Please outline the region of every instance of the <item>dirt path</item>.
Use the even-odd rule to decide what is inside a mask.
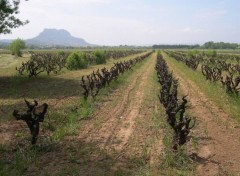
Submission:
[[[239,150],[240,146],[240,130],[239,125],[224,112],[211,101],[208,98],[194,82],[188,79],[188,76],[181,72],[175,64],[170,60],[166,59],[168,65],[173,72],[175,77],[179,79],[180,87],[183,93],[189,95],[188,99],[191,103],[192,107],[190,111],[192,115],[197,118],[198,124],[194,132],[193,136],[196,135],[199,140],[199,149],[196,153],[195,159],[199,162],[197,169],[197,175],[204,175],[202,176],[211,175],[227,175],[229,174],[240,175],[240,154]]]
[[[97,147],[112,157],[115,162],[111,167],[111,172],[128,167],[129,160],[133,159],[139,160],[143,159],[145,163],[151,163],[151,165],[156,165],[156,158],[161,151],[161,136],[156,137],[156,130],[154,131],[152,127],[154,122],[151,119],[154,113],[156,113],[159,103],[157,97],[157,82],[153,84],[153,77],[155,73],[154,71],[156,60],[156,54],[154,54],[147,61],[128,78],[129,84],[122,87],[114,92],[108,100],[100,106],[100,109],[93,115],[93,119],[89,121],[84,125],[79,133],[78,140],[84,141],[86,143],[95,143]]]
[[[101,115],[105,116],[106,120],[99,129],[92,129],[87,133],[85,137],[87,141],[91,142],[92,141],[99,141],[99,146],[100,146],[106,149],[113,150],[121,151],[128,142],[130,136],[131,136],[134,126],[136,118],[140,115],[139,112],[142,104],[144,93],[142,88],[148,83],[147,80],[149,78],[150,74],[154,67],[153,62],[149,62],[143,66],[140,70],[138,70],[131,83],[123,93],[124,93],[122,100],[117,102],[117,104],[113,107],[107,107],[100,110],[96,115],[98,118],[102,118]]]

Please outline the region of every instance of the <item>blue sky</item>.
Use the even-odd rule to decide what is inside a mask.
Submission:
[[[111,45],[118,45],[122,44],[135,45],[170,44],[190,44],[203,43],[209,41],[219,41],[240,43],[240,1],[238,0],[155,0],[63,0],[52,0],[50,1],[38,0],[21,1],[21,2],[19,18],[23,19],[27,19],[31,22],[25,26],[13,30],[12,34],[8,35],[0,35],[0,39],[18,38],[26,39],[34,37],[40,33],[45,28],[49,28],[66,29],[74,36],[83,38],[87,41],[94,44]]]

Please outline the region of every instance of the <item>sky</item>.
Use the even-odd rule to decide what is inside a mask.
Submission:
[[[30,0],[26,1],[22,0],[20,6],[18,17],[23,20],[29,20],[30,23],[22,27],[12,30],[12,34],[5,35],[1,34],[0,39],[12,39],[16,38],[27,39],[35,37],[46,28],[64,29],[70,32],[73,36],[81,38],[92,44],[105,45],[141,45],[164,44],[202,44],[208,41],[240,43],[240,0],[50,0]]]

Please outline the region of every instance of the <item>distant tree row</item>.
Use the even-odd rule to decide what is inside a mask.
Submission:
[[[201,46],[197,44],[198,45],[153,45],[152,48],[155,49],[235,49],[240,48],[240,44],[234,43],[217,42],[210,41],[205,43]]]
[[[201,48],[208,49],[236,49],[240,47],[240,45],[235,43],[228,43],[222,42],[218,42],[208,41],[210,42],[206,42],[203,46],[202,44]]]
[[[198,45],[153,45],[152,48],[155,49],[193,49],[198,48],[201,46],[197,44]]]

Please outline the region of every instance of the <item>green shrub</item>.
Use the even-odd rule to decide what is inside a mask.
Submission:
[[[199,52],[200,51],[195,50],[191,50],[187,52],[188,56],[192,58],[192,57],[196,56]]]
[[[217,55],[217,51],[215,50],[209,50],[204,53],[209,57],[216,57]]]
[[[66,53],[65,52],[61,50],[61,52],[60,50],[57,54],[60,56],[64,56]]]
[[[70,70],[76,70],[84,68],[87,68],[88,67],[87,56],[86,58],[86,53],[80,52],[74,52],[72,53],[71,53],[67,59],[67,68]]]
[[[106,61],[107,57],[105,52],[103,51],[94,51],[93,54],[96,64],[102,64],[106,63]]]

